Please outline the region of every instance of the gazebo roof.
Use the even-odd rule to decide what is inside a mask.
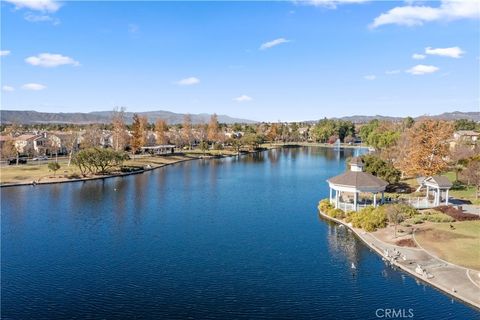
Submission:
[[[347,171],[347,172],[329,179],[327,181],[331,184],[342,186],[353,187],[359,190],[363,188],[369,189],[373,188],[380,189],[385,189],[388,183],[381,179],[369,173],[358,171]]]
[[[439,187],[440,188],[451,188],[452,186],[452,184],[448,178],[444,176],[440,176],[438,174],[437,176],[433,176],[429,177],[424,180],[424,183],[429,183],[430,185],[434,185]]]

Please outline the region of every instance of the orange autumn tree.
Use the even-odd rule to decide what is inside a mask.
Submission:
[[[430,120],[424,120],[418,122],[411,128],[404,132],[405,136],[405,141],[403,157],[399,164],[400,169],[411,175],[429,176],[441,173],[448,168],[449,145],[448,140],[452,137],[454,129],[452,124],[444,121]]]
[[[213,114],[210,119],[207,130],[207,139],[212,142],[216,142],[218,140],[219,130],[218,118],[216,114]]]
[[[147,128],[148,122],[147,118],[143,116],[139,116],[138,114],[134,114],[133,116],[132,131],[132,139],[131,146],[133,155],[139,151],[140,149],[146,145],[147,137]]]
[[[160,145],[163,145],[168,143],[168,138],[166,135],[167,130],[168,132],[168,127],[167,122],[163,119],[159,118],[156,120],[155,127],[156,139],[156,143]]]

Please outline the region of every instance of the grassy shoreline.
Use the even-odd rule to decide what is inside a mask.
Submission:
[[[82,177],[77,167],[73,165],[68,166],[68,159],[59,159],[60,169],[56,174],[48,169],[48,162],[14,166],[5,166],[0,169],[0,187],[9,187],[26,185],[64,183],[94,180],[138,174],[166,166],[182,162],[201,159],[211,159],[235,156],[240,155],[235,152],[230,150],[213,150],[205,152],[198,150],[186,150],[185,152],[162,156],[138,155],[124,162],[124,166],[141,167],[144,169],[130,172],[124,172],[116,171],[103,175],[90,175],[86,177]],[[249,154],[282,147],[281,145],[262,145],[262,149],[253,151],[242,152],[241,154]]]

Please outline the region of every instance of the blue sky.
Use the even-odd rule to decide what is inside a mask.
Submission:
[[[359,0],[321,0],[301,2],[111,2],[94,2],[38,0],[6,0],[1,2],[1,109],[30,110],[49,112],[83,112],[112,109],[116,106],[124,106],[130,111],[166,110],[185,113],[215,113],[257,120],[272,121],[296,121],[357,114],[373,115],[378,114],[399,116],[443,113],[450,111],[479,111],[480,37],[479,3],[449,2],[386,2]]]

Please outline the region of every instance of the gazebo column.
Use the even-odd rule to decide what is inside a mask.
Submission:
[[[427,204],[428,202],[429,196],[429,192],[430,190],[428,185],[425,187],[427,188],[426,190],[426,194]]]
[[[382,190],[381,203],[382,204],[384,204],[384,193]]]
[[[335,208],[338,208],[339,206],[339,191],[337,190],[335,190]]]
[[[333,191],[331,187],[330,188],[330,192],[329,199],[331,204],[332,202],[333,198],[332,200],[333,192]]]
[[[357,211],[357,206],[358,192],[355,191],[354,194],[354,211]]]
[[[373,206],[376,207],[377,205],[376,199],[377,193],[374,193],[373,196]]]
[[[440,203],[440,188],[437,188],[436,199],[435,204],[437,207]]]
[[[446,195],[445,204],[448,205],[449,203],[449,189],[446,190]]]

